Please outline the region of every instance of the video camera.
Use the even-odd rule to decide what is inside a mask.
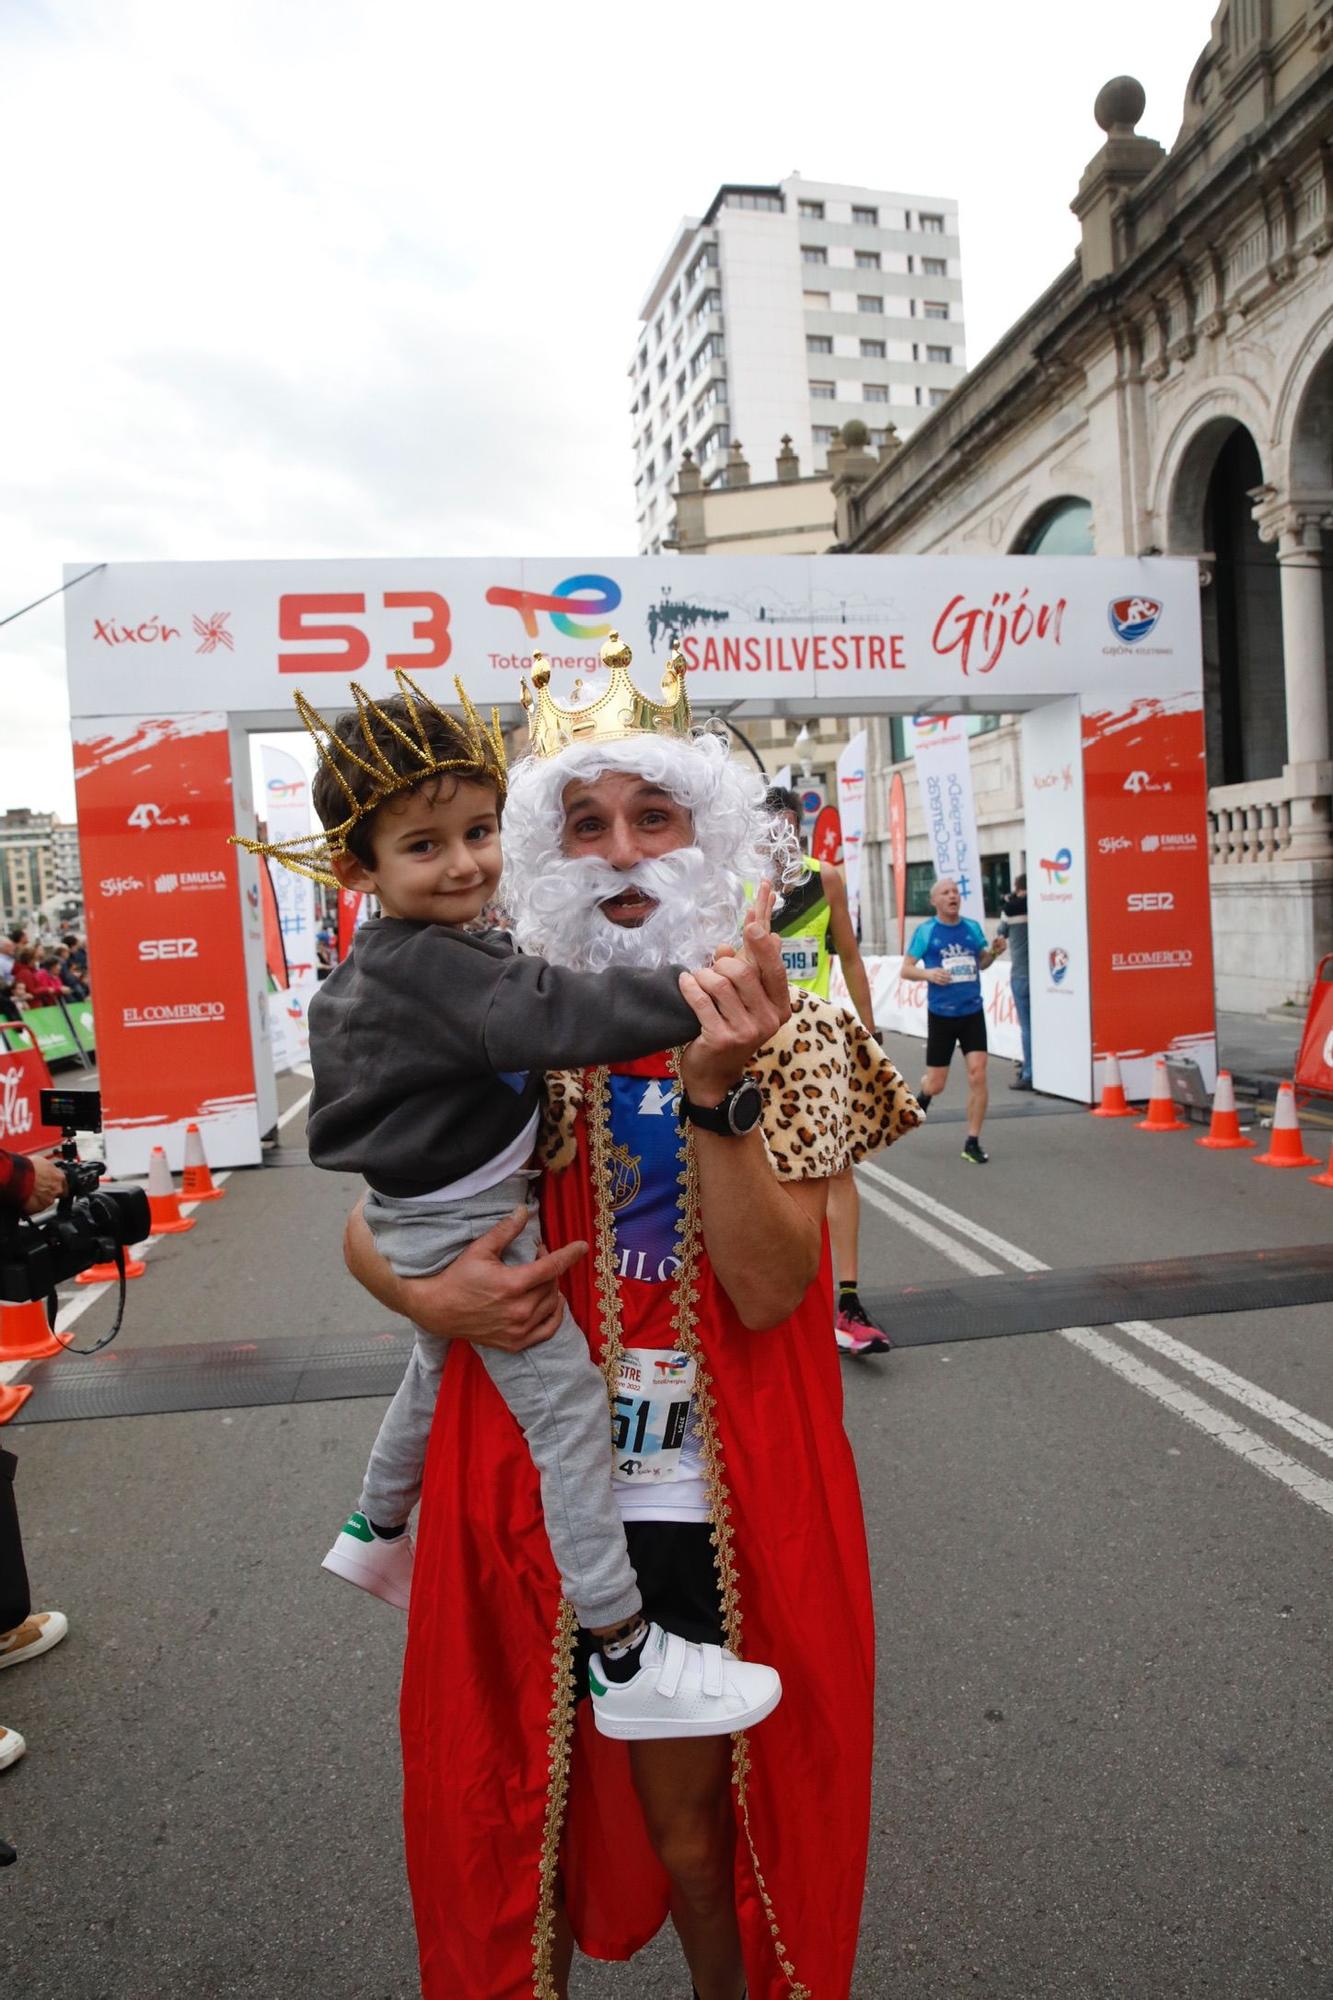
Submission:
[[[100,1093],[93,1091],[41,1090],[40,1122],[61,1127],[62,1145],[54,1163],[62,1168],[67,1185],[52,1214],[37,1220],[0,1208],[0,1300],[20,1302],[52,1298],[58,1285],[99,1262],[115,1262],[123,1270],[125,1249],[152,1233],[148,1197],[137,1187],[100,1186],[104,1163],[80,1160],[75,1136],[78,1131],[99,1132],[102,1128]]]

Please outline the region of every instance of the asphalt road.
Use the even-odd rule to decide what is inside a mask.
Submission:
[[[1333,1995],[1333,1783],[1330,1778],[1330,1545],[1333,1541],[1333,1344],[1327,1308],[1165,1322],[1160,1330],[967,1341],[844,1366],[848,1425],[862,1471],[876,1589],[880,1673],[875,1831],[855,1994],[913,2000],[950,1996],[1215,1996],[1307,2000]],[[418,1991],[399,1833],[395,1697],[403,1628],[395,1613],[322,1575],[317,1563],[351,1502],[383,1403],[367,1401],[9,1427],[36,1600],[68,1612],[72,1636],[45,1659],[0,1676],[0,1719],[27,1735],[29,1756],[0,1778],[0,1830],[21,1852],[0,1878],[6,1983],[29,2000],[172,2000],[184,1996],[395,2000]],[[1020,1108],[998,1084],[989,1169],[963,1165],[957,1098],[864,1176],[863,1292],[1043,1263],[1063,1267],[1327,1240],[1333,1195],[1288,1175],[1052,1107]],[[311,1324],[350,1336],[384,1320],[342,1277],[337,1238],[352,1186],[299,1166],[235,1174],[189,1236],[158,1244],[133,1295],[126,1345],[275,1337]],[[667,1936],[632,1968],[580,1967],[579,1996],[683,2000],[689,1984]],[[77,1322],[80,1345],[109,1320],[102,1297]],[[903,1067],[914,1077],[920,1045],[901,1044]]]

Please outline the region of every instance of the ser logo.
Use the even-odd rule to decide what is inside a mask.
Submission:
[[[198,941],[192,937],[170,937],[140,940],[138,947],[138,956],[141,962],[156,962],[166,960],[192,960],[198,958]]]
[[[1168,912],[1174,910],[1174,894],[1169,891],[1132,893],[1127,896],[1127,908],[1131,913],[1154,912]]]

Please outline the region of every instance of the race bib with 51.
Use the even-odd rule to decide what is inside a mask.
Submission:
[[[809,935],[780,939],[782,960],[788,979],[795,981],[816,977],[820,969],[820,941],[817,936]]]
[[[634,1485],[675,1480],[682,1473],[682,1454],[686,1445],[697,1363],[677,1350],[629,1348],[622,1353],[612,1403],[613,1478],[617,1483]]]

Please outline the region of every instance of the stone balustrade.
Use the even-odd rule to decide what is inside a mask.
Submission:
[[[1215,866],[1275,860],[1282,857],[1291,844],[1291,798],[1284,778],[1209,788],[1207,806],[1210,835],[1210,863]]]

